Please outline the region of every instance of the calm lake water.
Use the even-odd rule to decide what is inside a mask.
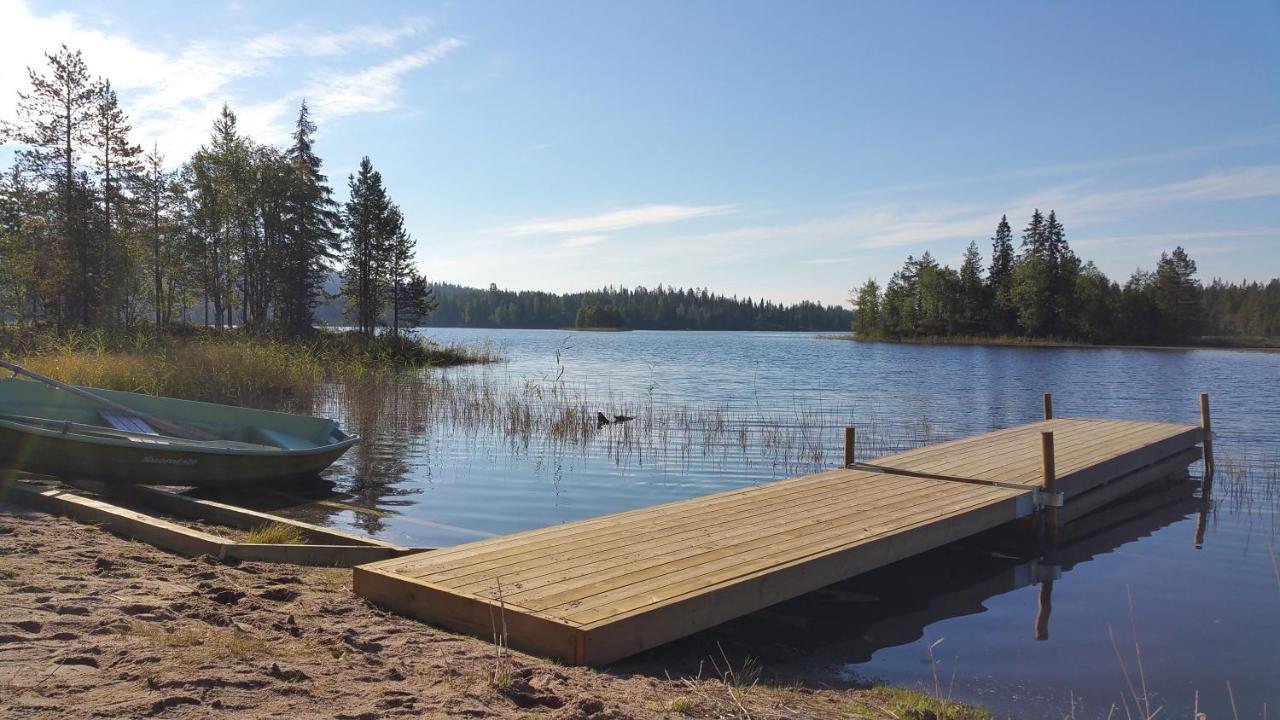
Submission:
[[[1056,414],[1198,422],[1197,393],[1211,393],[1219,466],[1211,503],[1202,505],[1192,482],[1097,518],[1060,549],[1047,640],[1037,640],[1034,627],[1043,588],[1036,582],[1036,558],[974,542],[958,545],[869,574],[653,651],[636,661],[692,674],[719,643],[736,663],[751,655],[770,677],[834,683],[873,679],[932,689],[1018,716],[1124,717],[1137,714],[1121,662],[1140,695],[1143,678],[1160,717],[1189,717],[1196,706],[1218,718],[1255,717],[1280,715],[1280,539],[1280,354],[1201,350],[1053,349],[908,346],[852,343],[803,334],[658,332],[592,333],[431,329],[428,335],[443,342],[495,345],[508,363],[440,372],[376,391],[335,388],[316,405],[368,440],[329,472],[341,495],[294,512],[405,544],[440,546],[725,490],[835,466],[840,459],[843,425],[858,425],[861,457],[1039,419],[1041,392],[1054,393]],[[586,414],[635,415],[637,421],[596,429],[592,422],[564,422],[566,406]]]

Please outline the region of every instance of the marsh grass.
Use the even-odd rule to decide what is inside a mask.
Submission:
[[[306,538],[303,532],[297,527],[283,523],[273,522],[251,529],[246,535],[243,542],[254,544],[288,544],[295,545],[306,544]]]
[[[98,331],[59,335],[9,330],[0,335],[0,351],[21,365],[71,384],[188,399],[270,407],[287,406],[290,400],[308,398],[324,381],[364,382],[383,378],[402,370],[500,361],[494,348],[441,345],[413,336],[382,335],[370,340],[349,332],[320,331],[312,338],[289,340],[253,336],[239,331],[202,331],[179,335],[157,335],[143,332],[114,336]]]
[[[618,466],[657,465],[684,470],[700,465],[767,467],[779,473],[793,474],[831,468],[842,458],[843,426],[857,425],[859,460],[924,444],[936,430],[926,421],[900,417],[887,423],[873,407],[832,406],[811,408],[800,404],[767,413],[754,404],[694,405],[654,394],[595,393],[560,381],[496,378],[487,373],[450,373],[402,375],[365,383],[330,384],[316,400],[314,414],[343,418],[343,426],[376,444],[398,442],[409,444],[430,433],[477,438],[504,437],[513,456],[535,452],[546,458],[576,451],[585,455],[601,453]],[[598,413],[631,418],[621,423],[599,424]]]

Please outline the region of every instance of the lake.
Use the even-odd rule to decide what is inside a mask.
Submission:
[[[367,439],[327,474],[342,494],[294,512],[408,545],[441,546],[780,479],[839,465],[844,425],[859,427],[859,458],[1040,419],[1041,392],[1053,392],[1056,415],[1198,422],[1197,393],[1211,393],[1219,466],[1211,503],[1201,504],[1192,482],[1096,518],[1053,559],[1063,569],[1049,596],[1037,580],[1039,558],[969,542],[949,547],[806,596],[644,654],[628,664],[693,674],[700,660],[723,651],[737,663],[751,656],[767,677],[833,683],[871,679],[926,688],[1019,716],[1126,717],[1144,683],[1160,716],[1190,716],[1196,706],[1214,716],[1259,717],[1280,712],[1280,572],[1276,561],[1280,485],[1280,354],[1205,350],[950,347],[857,343],[792,333],[498,331],[431,328],[426,334],[442,342],[495,345],[508,363],[433,372],[379,389],[333,387],[314,406]],[[1052,600],[1046,639],[1035,639],[1040,600]],[[596,413],[637,419],[597,427]]]

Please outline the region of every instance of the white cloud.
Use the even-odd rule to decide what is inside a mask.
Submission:
[[[882,252],[900,248],[914,253],[928,249],[937,253],[954,251],[946,242],[976,240],[981,243],[992,235],[1001,214],[1009,215],[1016,235],[1034,208],[1055,209],[1072,231],[1131,217],[1143,211],[1176,203],[1208,203],[1280,194],[1280,168],[1264,166],[1223,171],[1184,181],[1110,191],[1096,191],[1083,181],[1049,189],[1019,198],[948,205],[941,204],[919,205],[894,204],[858,207],[816,220],[748,225],[707,233],[648,234],[627,245],[625,255],[600,259],[593,268],[610,260],[619,272],[634,267],[664,268],[677,259],[682,266],[716,267],[773,261],[809,265],[824,265],[888,257]],[[1181,233],[1110,239],[1112,244],[1126,242],[1135,247],[1165,248],[1175,244],[1215,238],[1269,236],[1270,229],[1223,230],[1219,232]],[[1088,247],[1092,240],[1083,240],[1079,246]],[[1206,254],[1197,243],[1197,254]]]
[[[1199,241],[1216,241],[1230,238],[1239,239],[1264,237],[1273,238],[1280,238],[1280,227],[1276,228],[1255,228],[1251,229],[1227,228],[1199,231],[1099,236],[1088,236],[1074,240],[1071,244],[1078,249],[1085,248],[1106,247],[1118,245],[1140,245],[1145,247],[1168,248],[1175,245],[1193,243]]]
[[[134,123],[135,140],[149,147],[154,141],[172,161],[180,161],[206,140],[213,119],[223,102],[229,102],[240,118],[242,130],[261,142],[279,142],[287,138],[291,117],[302,97],[314,97],[318,117],[325,118],[393,109],[404,74],[438,60],[462,42],[448,38],[361,70],[332,71],[299,87],[281,79],[279,92],[267,97],[247,92],[241,81],[278,72],[289,59],[338,57],[392,48],[420,34],[427,26],[423,20],[408,19],[389,26],[363,25],[336,32],[300,25],[261,34],[236,43],[192,41],[174,50],[156,49],[131,36],[89,25],[87,18],[70,13],[35,15],[23,0],[0,0],[0,119],[11,119],[17,92],[28,87],[26,67],[44,68],[44,53],[56,51],[61,44],[82,52],[91,73],[111,79]]]
[[[568,249],[577,249],[584,248],[600,244],[609,239],[604,235],[589,235],[587,236],[577,236],[564,239],[559,242],[560,247]]]
[[[651,204],[593,215],[567,218],[538,218],[505,229],[508,235],[521,236],[578,233],[594,233],[621,230],[656,224],[666,224],[700,218],[730,214],[738,209],[733,205],[692,206],[688,205]]]
[[[366,69],[346,74],[331,74],[310,84],[304,93],[319,115],[326,118],[340,117],[357,113],[385,111],[396,107],[395,96],[399,93],[402,76],[411,71],[439,62],[452,51],[465,45],[460,39],[446,37],[429,46]]]

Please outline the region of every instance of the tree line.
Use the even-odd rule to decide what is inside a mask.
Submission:
[[[413,267],[414,241],[404,229],[403,213],[389,197],[367,156],[348,182],[349,200],[339,206],[314,147],[316,126],[303,100],[287,148],[257,143],[239,128],[236,115],[226,104],[213,122],[209,140],[174,171],[156,146],[146,152],[131,139],[132,125],[108,79],[93,77],[80,54],[65,47],[47,56],[44,70],[29,68],[30,89],[19,94],[15,121],[0,126],[0,142],[17,144],[12,167],[0,177],[0,321],[68,328],[91,327],[132,330],[146,323],[162,328],[192,323],[295,335],[311,332],[328,278],[338,267],[354,293],[348,302],[351,323],[368,335],[385,309],[397,325],[413,324],[432,307],[427,283]]]
[[[883,288],[873,279],[853,291],[853,331],[860,337],[894,339],[955,336],[1019,336],[1103,343],[1179,344],[1238,337],[1264,341],[1280,337],[1280,278],[1264,283],[1229,284],[1215,279],[1207,288],[1196,278],[1197,266],[1181,246],[1161,254],[1154,271],[1136,270],[1123,285],[1107,278],[1092,262],[1082,261],[1069,246],[1064,226],[1052,209],[1046,217],[1037,209],[1022,232],[1018,249],[1006,215],[1000,219],[993,237],[990,261],[985,267],[976,241],[969,244],[959,270],[938,263],[928,252],[917,258],[911,255]]]
[[[493,285],[486,289],[435,283],[432,287],[436,307],[424,325],[440,327],[517,328],[614,327],[643,330],[840,330],[848,328],[853,316],[848,308],[805,302],[788,305],[750,298],[745,299],[715,294],[705,289],[684,289],[659,286],[653,289],[608,287],[593,291],[563,294],[535,291],[502,290]],[[325,310],[324,317],[333,323],[342,320],[341,300]]]

